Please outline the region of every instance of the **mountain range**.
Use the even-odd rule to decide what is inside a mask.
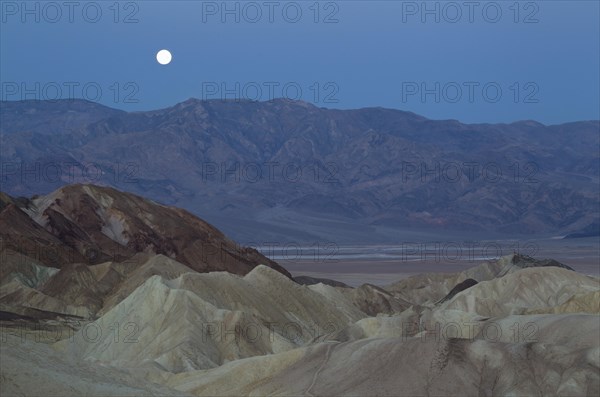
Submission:
[[[337,242],[378,242],[398,240],[403,230],[434,230],[510,235],[562,235],[595,234],[599,226],[600,121],[585,121],[548,126],[530,120],[507,124],[464,124],[454,120],[431,120],[409,112],[380,108],[345,110],[320,108],[304,102],[279,99],[266,102],[191,99],[165,109],[140,112],[125,112],[82,100],[0,102],[0,153],[2,160],[2,190],[15,197],[45,194],[70,183],[88,183],[110,186],[185,209],[216,225],[235,240],[246,242],[284,241],[309,242],[327,240],[335,230]]]

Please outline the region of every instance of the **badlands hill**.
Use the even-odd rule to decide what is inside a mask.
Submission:
[[[445,275],[444,280],[422,285],[422,276],[396,282],[394,291],[366,285],[360,288],[338,287],[323,284],[303,285],[262,264],[243,276],[225,272],[200,273],[163,255],[136,257],[135,269],[125,273],[125,265],[113,262],[83,267],[91,273],[68,281],[56,277],[63,271],[31,263],[3,278],[0,294],[4,314],[24,310],[62,310],[63,314],[50,319],[25,316],[1,319],[2,342],[1,395],[37,396],[42,389],[47,396],[151,396],[334,395],[396,396],[545,395],[592,396],[600,393],[600,280],[564,268],[533,261],[529,267],[519,267],[520,258],[512,256],[486,263],[461,274]],[[102,295],[102,281],[86,295],[72,294],[88,279],[111,281],[115,286],[102,301],[95,298]],[[482,276],[480,281],[459,291],[441,303],[438,297],[448,295],[450,280]],[[40,299],[39,295],[56,291],[57,284],[65,287],[51,309],[48,298]],[[56,303],[76,299],[77,306],[69,308]],[[15,299],[15,284],[27,289]],[[83,312],[97,314],[86,319]]]
[[[0,250],[11,250],[32,258],[45,265],[58,268],[71,263],[99,264],[108,261],[122,262],[139,253],[160,254],[173,258],[199,272],[222,271],[243,275],[259,264],[270,266],[289,276],[287,271],[255,250],[238,245],[213,226],[184,210],[159,204],[135,195],[118,191],[112,188],[92,185],[71,185],[59,189],[47,195],[15,199],[3,193],[0,197]]]
[[[126,297],[153,275],[172,277],[188,272],[226,271],[230,273],[244,275],[260,264],[272,267],[287,277],[292,277],[285,269],[253,249],[239,246],[211,225],[183,210],[167,206],[110,188],[90,185],[72,185],[58,190],[48,195],[16,199],[2,193],[0,197],[0,274],[1,286],[0,309],[4,316],[41,319],[66,318],[94,318],[99,311],[108,309]]]
[[[382,288],[367,283],[355,289],[333,281],[299,277],[292,279],[284,269],[255,253],[237,247],[209,225],[178,210],[107,188],[80,185],[28,200],[2,196],[1,219],[4,245],[0,270],[0,396],[269,396],[413,396],[534,395],[597,396],[600,392],[600,279],[576,272],[564,263],[517,254],[482,263],[459,273],[428,273],[402,279]],[[214,256],[204,263],[194,241],[225,244],[231,257]],[[57,250],[53,262],[24,249],[15,242],[24,240]],[[107,255],[117,243],[123,256]],[[86,254],[92,249],[100,254],[91,258]]]

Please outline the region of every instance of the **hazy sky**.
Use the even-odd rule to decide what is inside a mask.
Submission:
[[[274,96],[301,99],[324,107],[351,108],[378,106],[408,110],[436,119],[457,119],[467,122],[507,122],[531,118],[548,124],[600,118],[600,29],[599,1],[497,1],[417,2],[395,1],[214,1],[84,1],[28,2],[3,0],[0,42],[1,100],[83,97],[126,110],[147,110],[170,106],[191,97],[268,100]],[[173,61],[167,66],[158,65],[155,55],[162,48],[172,51]]]

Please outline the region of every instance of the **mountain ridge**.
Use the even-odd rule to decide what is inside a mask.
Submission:
[[[242,98],[238,99],[203,99],[196,97],[188,97],[190,98],[175,103],[174,105],[152,109],[130,111],[107,105],[82,98],[73,98],[50,100],[29,99],[19,100],[0,100],[0,106],[24,105],[35,104],[50,103],[58,105],[65,104],[75,104],[81,107],[88,105],[93,108],[104,109],[110,112],[119,113],[127,113],[132,114],[164,111],[172,108],[201,103],[252,103],[256,104],[267,103],[292,103],[300,105],[304,107],[327,110],[341,111],[372,110],[379,110],[399,112],[429,121],[454,122],[466,125],[508,125],[521,124],[531,126],[553,127],[581,123],[600,123],[600,120],[592,119],[566,121],[558,123],[546,124],[534,119],[518,119],[513,121],[503,122],[464,122],[457,119],[435,119],[410,111],[397,108],[378,106],[367,106],[351,108],[342,108],[319,106],[308,101],[300,100],[295,100],[283,97],[279,97],[268,100],[260,101]]]

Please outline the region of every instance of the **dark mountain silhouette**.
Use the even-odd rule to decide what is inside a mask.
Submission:
[[[451,230],[519,234],[576,232],[599,220],[599,121],[586,121],[548,126],[530,120],[508,124],[463,124],[454,120],[430,120],[409,112],[379,108],[341,110],[320,108],[307,103],[280,99],[267,102],[189,100],[166,109],[128,113],[81,100],[2,102],[0,122],[3,190],[16,197],[49,192],[67,184],[82,182],[107,185],[190,210],[213,223],[237,240],[266,242],[286,238],[296,241],[330,237],[332,230],[339,231],[335,241],[388,238],[392,229]]]

